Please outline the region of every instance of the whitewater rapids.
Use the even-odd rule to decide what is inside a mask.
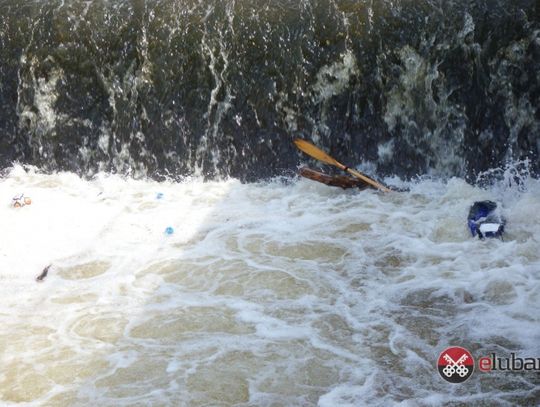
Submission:
[[[426,180],[410,183],[411,192],[382,194],[374,191],[342,191],[306,180],[282,179],[245,185],[235,180],[206,182],[194,178],[181,183],[138,180],[102,174],[89,181],[67,172],[48,175],[16,166],[0,180],[0,398],[2,405],[49,406],[168,406],[298,406],[427,405],[482,403],[489,405],[536,404],[540,398],[539,374],[475,372],[465,384],[452,385],[439,378],[436,365],[439,353],[449,345],[463,346],[477,356],[514,352],[523,357],[540,357],[540,181],[529,178],[518,188],[500,186],[482,189],[455,178],[448,181]],[[507,221],[505,241],[471,239],[465,221],[470,204],[483,198],[500,202]],[[32,204],[16,210],[10,206],[11,198],[21,192],[32,198]],[[52,267],[42,284],[34,279],[50,263]],[[172,227],[175,233],[166,235],[166,227]]]

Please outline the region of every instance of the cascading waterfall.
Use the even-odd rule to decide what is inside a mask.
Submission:
[[[404,177],[428,173],[440,176],[470,176],[515,160],[529,158],[536,173],[540,143],[540,11],[537,1],[357,1],[286,1],[264,2],[232,1],[28,1],[2,0],[0,26],[0,163],[4,168],[15,161],[33,164],[47,171],[62,169],[89,176],[100,170],[146,176],[202,174],[207,177],[231,176],[250,181],[294,171],[301,157],[291,143],[293,137],[307,137],[349,163],[371,163],[379,175],[395,174]]]

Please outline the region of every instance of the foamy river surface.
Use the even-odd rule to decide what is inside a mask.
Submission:
[[[142,181],[102,175],[89,182],[69,173],[45,175],[15,167],[0,180],[0,395],[1,405],[48,406],[380,406],[499,405],[538,405],[540,398],[540,379],[537,373],[476,373],[464,384],[449,384],[440,378],[436,366],[439,353],[450,344],[468,348],[475,355],[516,352],[521,356],[540,357],[540,182],[528,178],[520,188],[499,186],[481,190],[455,178],[445,182],[426,180],[410,184],[411,192],[382,194],[372,191],[344,191],[305,180],[282,180],[252,184],[190,180],[182,183]],[[471,239],[465,221],[470,204],[479,199],[498,200],[508,221],[505,241]],[[32,198],[32,204],[18,209],[10,207],[12,196],[23,192]],[[42,283],[34,279],[50,263],[50,272]]]

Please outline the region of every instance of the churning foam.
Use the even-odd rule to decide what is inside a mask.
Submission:
[[[411,192],[383,194],[371,191],[341,191],[304,180],[250,184],[193,180],[182,183],[142,181],[102,175],[88,182],[70,173],[44,175],[16,167],[0,181],[0,279],[0,362],[0,398],[3,404],[46,405],[241,405],[248,406],[293,405],[436,405],[447,402],[534,403],[540,384],[538,377],[523,374],[475,375],[465,384],[451,386],[439,378],[435,365],[438,354],[447,345],[461,345],[476,353],[515,351],[524,356],[540,356],[540,217],[540,182],[527,178],[524,191],[502,192],[500,188],[479,189],[455,178],[446,183],[427,180],[410,185]],[[483,199],[499,200],[508,222],[506,239],[480,241],[469,236],[465,220],[472,201]],[[9,207],[12,196],[22,192],[32,198],[32,204],[19,209]],[[33,279],[51,262],[51,271],[42,284]],[[167,236],[165,228],[172,227],[175,232]]]

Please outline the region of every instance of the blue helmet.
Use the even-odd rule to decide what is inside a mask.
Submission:
[[[497,212],[497,203],[490,201],[477,201],[470,207],[468,218],[468,226],[473,237],[477,235],[481,240],[485,237],[497,237],[501,238],[504,231],[505,219]]]

